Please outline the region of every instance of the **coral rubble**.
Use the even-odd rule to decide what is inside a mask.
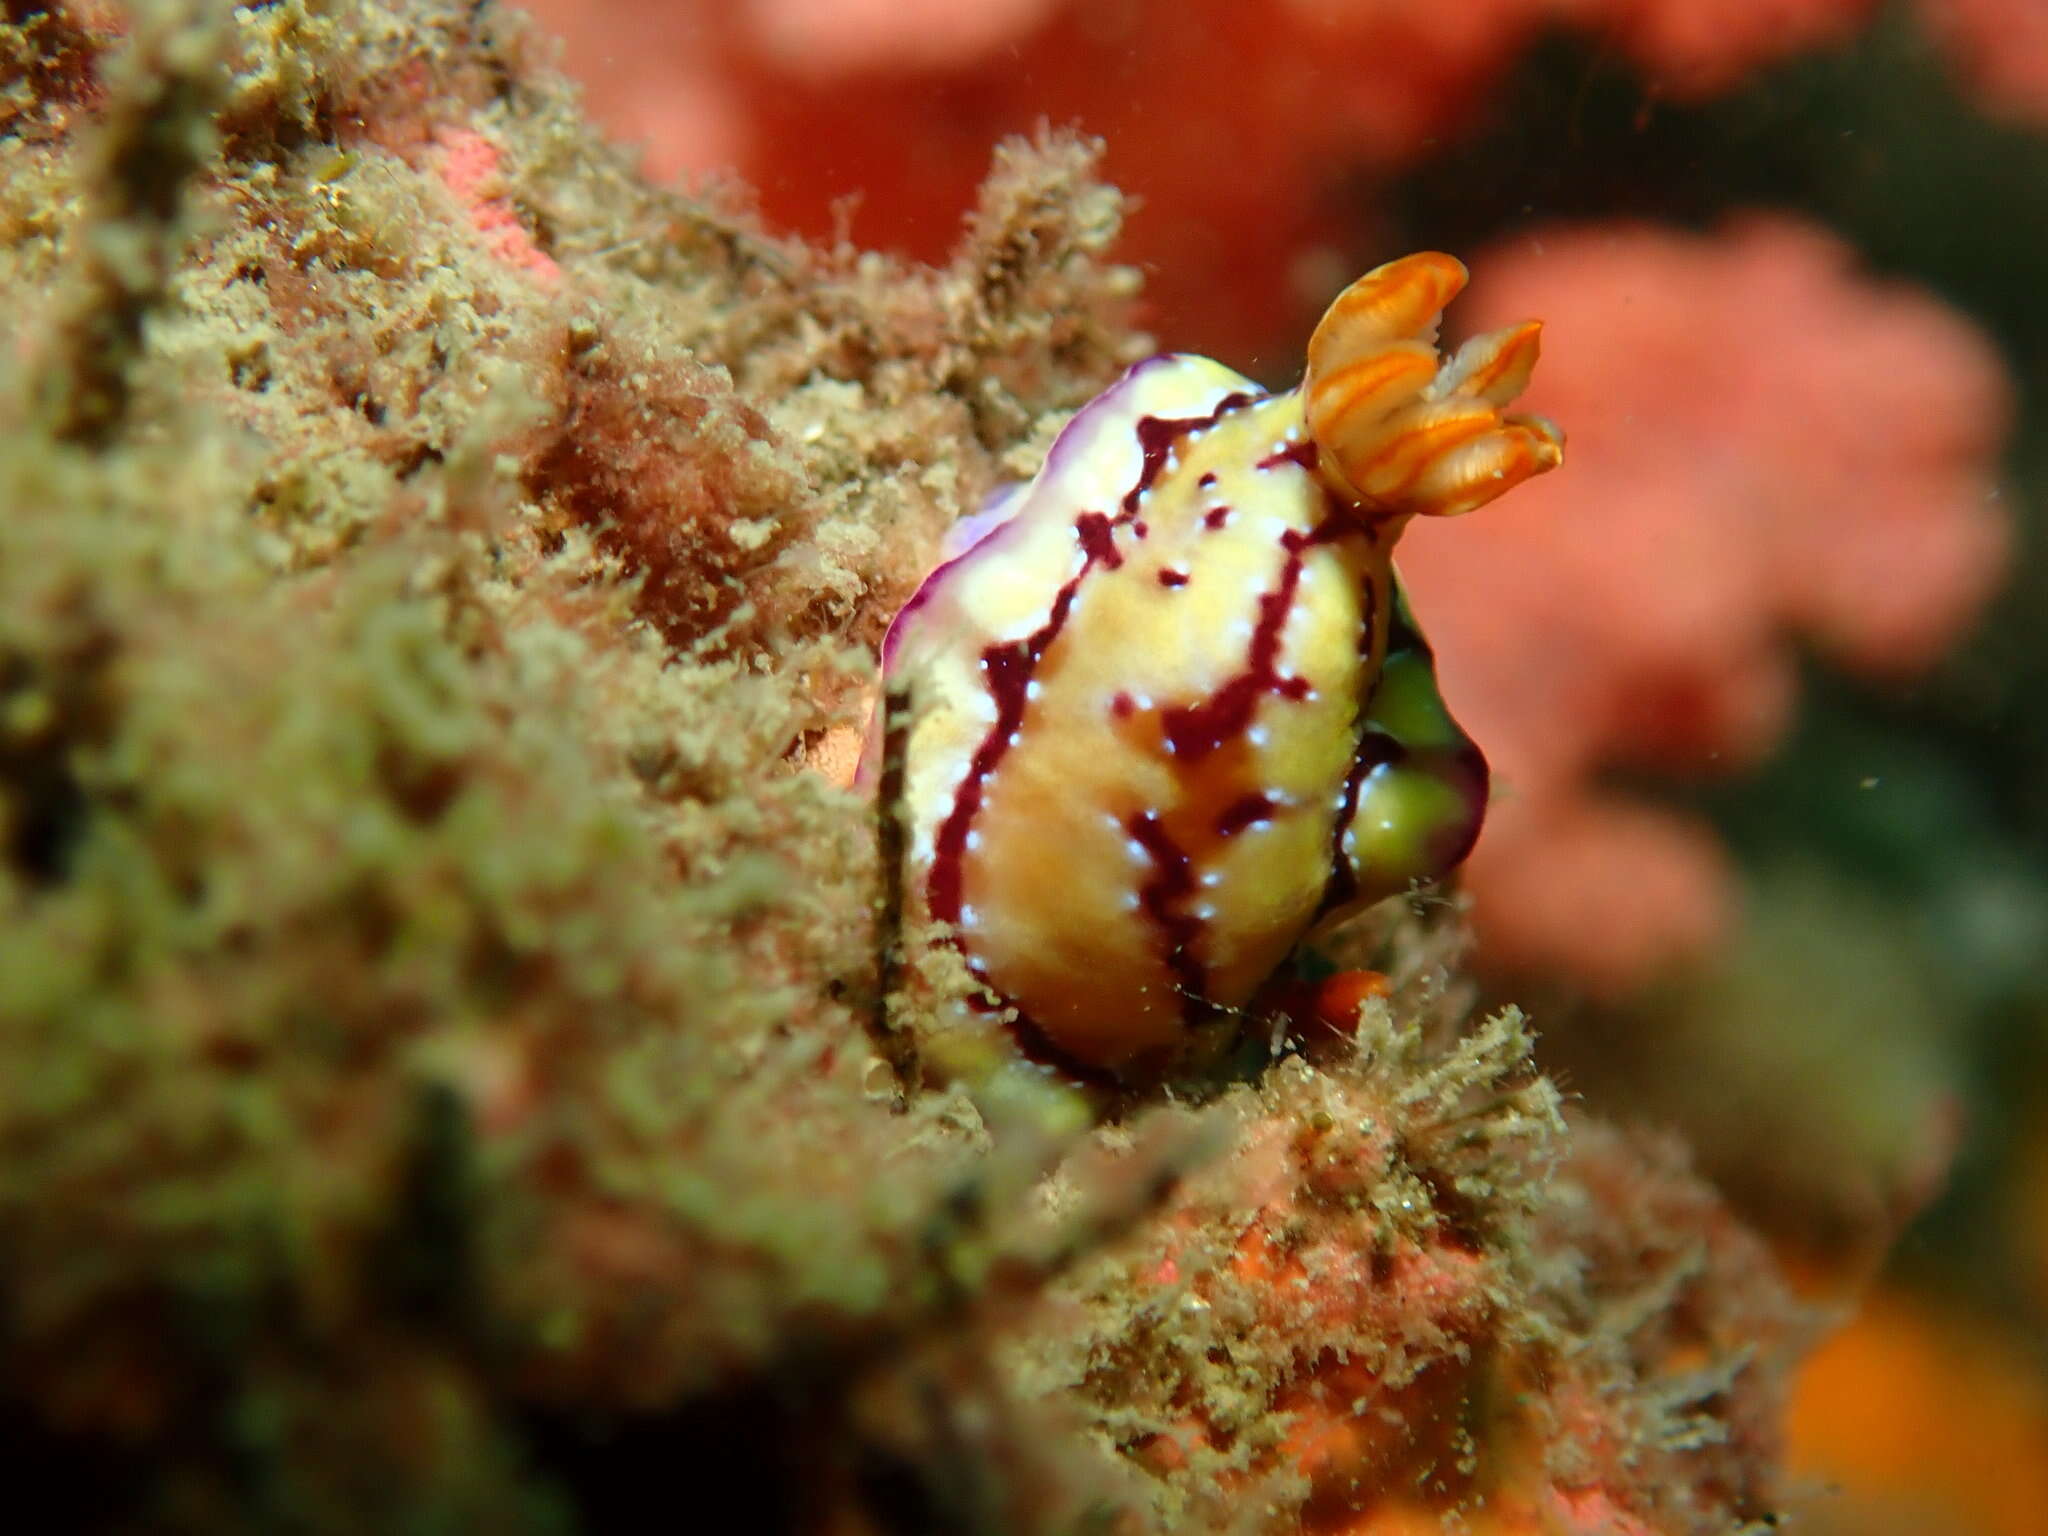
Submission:
[[[952,517],[1035,460],[1056,424],[1144,345],[1127,323],[1133,278],[1106,257],[1121,211],[1085,144],[1056,136],[1002,147],[952,259],[935,267],[766,236],[739,196],[656,191],[591,131],[514,14],[466,0],[290,0],[242,8],[160,1],[9,8],[0,31],[0,287],[7,308],[0,523],[0,1409],[15,1497],[91,1530],[633,1529],[704,1497],[772,1530],[1410,1530],[1451,1517],[1483,1530],[1721,1532],[1771,1515],[1784,1375],[1809,1326],[1755,1245],[1666,1147],[1563,1121],[1516,1014],[1467,1021],[1451,923],[1404,916],[1376,936],[1392,994],[1243,1079],[1095,1107],[1029,1072],[926,1080],[878,1039],[872,808],[796,762],[857,714],[874,644]]]

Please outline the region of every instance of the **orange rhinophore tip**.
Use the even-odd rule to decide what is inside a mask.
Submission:
[[[1421,342],[1395,342],[1365,352],[1317,376],[1318,437],[1365,439],[1398,409],[1415,401],[1438,375],[1440,361],[1434,348]]]
[[[1340,494],[1382,516],[1450,516],[1470,511],[1562,462],[1563,435],[1544,418],[1502,413],[1530,381],[1540,352],[1540,322],[1530,321],[1470,339],[1447,363],[1439,358],[1433,339],[1441,310],[1466,284],[1464,265],[1441,253],[1422,253],[1384,265],[1354,282],[1332,303],[1309,342],[1303,390],[1304,412],[1325,477]]]
[[[1498,407],[1508,404],[1529,386],[1540,352],[1541,321],[1531,320],[1469,340],[1443,369],[1437,385],[1441,393],[1480,399]]]
[[[1334,361],[1325,351],[1355,356],[1363,345],[1406,339],[1433,340],[1433,328],[1442,311],[1467,285],[1468,271],[1458,259],[1438,252],[1422,252],[1387,263],[1355,280],[1333,300],[1308,344],[1308,368],[1313,375]]]
[[[1434,457],[1406,489],[1417,513],[1435,516],[1454,516],[1475,510],[1529,479],[1562,463],[1562,436],[1554,425],[1539,417],[1508,417],[1494,430]]]

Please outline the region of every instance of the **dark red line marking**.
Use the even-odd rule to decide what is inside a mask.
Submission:
[[[1191,857],[1172,838],[1156,813],[1148,811],[1130,818],[1124,825],[1130,837],[1141,845],[1153,860],[1154,873],[1139,891],[1141,908],[1160,932],[1165,947],[1163,958],[1180,986],[1179,1010],[1184,1020],[1191,1004],[1206,997],[1206,971],[1191,948],[1207,926],[1204,921],[1179,906],[1197,890]]]
[[[980,658],[998,717],[978,746],[947,815],[934,837],[933,863],[926,889],[933,918],[957,925],[963,908],[964,858],[968,833],[983,804],[987,780],[998,766],[1022,720],[1031,678],[1044,654],[1063,629],[1082,582],[1099,563],[1115,570],[1123,561],[1114,541],[1114,525],[1134,520],[1140,498],[1158,479],[1175,444],[1186,434],[1211,427],[1225,414],[1250,402],[1254,396],[1237,392],[1222,399],[1208,416],[1178,419],[1142,417],[1135,426],[1143,457],[1138,478],[1121,499],[1119,516],[1113,520],[1098,512],[1085,512],[1075,522],[1075,533],[1085,558],[1081,569],[1058,591],[1045,623],[1024,640],[986,648]]]
[[[1363,785],[1367,778],[1380,767],[1400,760],[1405,754],[1399,743],[1382,732],[1366,731],[1361,736],[1343,787],[1331,836],[1330,871],[1319,910],[1328,911],[1347,902],[1356,894],[1358,883],[1350,861],[1344,854],[1343,838],[1356,812]]]
[[[1318,452],[1313,440],[1306,440],[1283,445],[1257,463],[1256,467],[1262,471],[1290,463],[1307,470],[1314,470],[1318,463]]]
[[[1268,691],[1280,691],[1298,679],[1283,679],[1276,668],[1282,630],[1293,608],[1308,549],[1343,536],[1349,529],[1328,517],[1308,534],[1287,529],[1280,541],[1287,554],[1278,586],[1260,597],[1258,619],[1249,644],[1245,670],[1225,682],[1202,703],[1164,710],[1161,722],[1169,749],[1183,761],[1198,760],[1248,729],[1259,698]]]
[[[1076,519],[1075,535],[1085,558],[1079,571],[1059,589],[1044,624],[1023,640],[984,648],[980,658],[998,717],[977,747],[947,815],[936,832],[927,895],[932,918],[958,926],[964,906],[964,861],[969,833],[983,805],[988,783],[1022,724],[1033,673],[1066,624],[1083,581],[1099,565],[1115,570],[1123,561],[1114,539],[1114,527],[1135,522],[1140,500],[1162,474],[1175,444],[1186,435],[1212,427],[1221,417],[1259,397],[1236,392],[1222,399],[1208,416],[1179,419],[1144,417],[1135,425],[1143,456],[1137,480],[1121,499],[1115,519],[1090,511]],[[1131,832],[1152,855],[1159,870],[1140,894],[1174,946],[1167,959],[1193,995],[1201,995],[1202,968],[1186,950],[1186,941],[1201,929],[1200,920],[1171,910],[1171,903],[1193,889],[1192,863],[1154,819]],[[1005,995],[1003,1003],[1016,1009],[1018,1042],[1030,1058],[1053,1062],[1084,1077],[1097,1074],[1060,1051],[1043,1029]],[[1135,708],[1128,695],[1119,693],[1111,709],[1120,719]],[[986,981],[984,969],[970,959],[977,976]],[[966,948],[956,932],[955,945]]]
[[[1265,793],[1255,792],[1241,797],[1220,813],[1214,824],[1214,832],[1217,838],[1227,840],[1252,826],[1269,819],[1278,808],[1278,803]]]
[[[1355,814],[1364,781],[1375,768],[1398,757],[1402,749],[1393,738],[1377,731],[1362,730],[1340,796],[1329,852],[1330,872],[1319,909],[1326,912],[1348,900],[1358,887],[1348,859],[1344,855],[1341,839]],[[1379,589],[1370,581],[1364,584],[1360,627],[1357,647],[1362,663],[1371,671]],[[1376,673],[1367,692],[1357,701],[1362,722],[1379,681]],[[1389,655],[1394,636],[1389,632]]]
[[[1121,500],[1119,522],[1135,516],[1140,498],[1158,479],[1175,444],[1185,435],[1212,427],[1225,415],[1251,402],[1258,397],[1240,392],[1224,397],[1207,417],[1173,418],[1141,417],[1135,427],[1143,457],[1139,478]]]
[[[947,816],[935,835],[933,861],[927,888],[932,917],[940,921],[958,924],[963,907],[963,859],[972,822],[981,809],[987,780],[1007,752],[1024,716],[1031,677],[1044,653],[1063,628],[1080,585],[1096,564],[1097,554],[1089,552],[1080,571],[1060,588],[1045,623],[1023,640],[984,648],[980,659],[990,693],[997,706],[997,719],[976,749]],[[1089,514],[1082,521],[1092,518],[1106,529],[1108,521],[1099,514]],[[1086,548],[1087,536],[1077,524],[1077,532]]]

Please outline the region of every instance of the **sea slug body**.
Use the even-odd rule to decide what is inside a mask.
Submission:
[[[1445,873],[1476,838],[1486,799],[1485,761],[1443,709],[1428,648],[1407,612],[1390,556],[1410,517],[1465,513],[1561,461],[1561,438],[1547,422],[1501,411],[1526,384],[1538,354],[1534,322],[1475,338],[1448,361],[1434,347],[1436,317],[1466,281],[1461,263],[1424,253],[1377,268],[1338,296],[1311,339],[1303,385],[1275,395],[1207,358],[1172,354],[1142,362],[1066,424],[1037,476],[959,527],[948,553],[892,623],[882,654],[891,728],[877,737],[897,761],[906,896],[950,929],[971,966],[1035,1049],[1079,1068],[1122,1073],[1169,1055],[1198,1016],[1247,1002],[1317,919]]]

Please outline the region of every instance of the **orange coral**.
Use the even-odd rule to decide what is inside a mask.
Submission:
[[[820,0],[649,0],[593,6],[585,0],[529,0],[529,7],[567,38],[569,66],[596,85],[592,106],[615,131],[646,143],[655,174],[740,169],[773,219],[816,234],[832,229],[838,200],[858,196],[860,234],[932,259],[950,245],[994,140],[1050,118],[1106,137],[1108,176],[1139,196],[1129,252],[1155,272],[1150,294],[1175,345],[1242,358],[1324,298],[1317,255],[1355,215],[1332,194],[1344,171],[1397,168],[1458,127],[1540,30],[1561,23],[1607,37],[1669,95],[1697,98],[1727,88],[1756,65],[1841,37],[1871,13],[1872,0],[1465,0],[1456,6],[1405,0],[1297,0],[1257,7],[1226,0],[1133,0],[1115,7],[1046,0],[824,6]]]
[[[1985,1327],[1943,1318],[1898,1294],[1880,1294],[1853,1323],[1818,1350],[1801,1372],[1790,1421],[1792,1471],[1833,1491],[1810,1500],[1815,1515],[1884,1511],[1883,1529],[1941,1531],[1957,1536],[2026,1536],[2039,1530],[2048,1499],[2048,1393],[2010,1340]]]
[[[560,269],[555,261],[535,245],[518,212],[505,194],[498,149],[480,131],[449,128],[437,133],[441,178],[466,212],[472,224],[494,256],[550,284],[560,279]]]
[[[1531,312],[1548,319],[1546,366],[1530,404],[1573,425],[1572,466],[1474,538],[1422,527],[1405,547],[1404,568],[1439,652],[1447,698],[1495,762],[1500,789],[1469,872],[1495,961],[1563,968],[1612,993],[1720,934],[1730,896],[1721,851],[1701,826],[1593,787],[1609,768],[1704,771],[1752,762],[1781,736],[1795,691],[1794,640],[1805,639],[1848,667],[1877,675],[1906,675],[1932,661],[1975,614],[2002,571],[2009,531],[1991,476],[2010,407],[2000,366],[1980,335],[1926,296],[1859,277],[1845,246],[1812,227],[1759,216],[1706,239],[1638,227],[1547,231],[1482,258],[1477,325]]]

